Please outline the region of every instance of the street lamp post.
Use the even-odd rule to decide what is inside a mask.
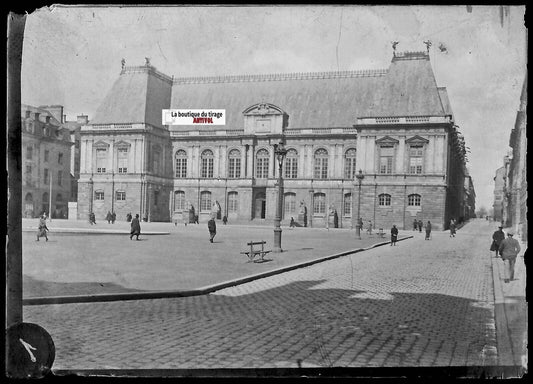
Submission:
[[[273,252],[278,253],[282,252],[281,243],[281,235],[282,231],[280,225],[283,200],[283,183],[282,174],[283,162],[286,155],[287,151],[284,147],[283,142],[280,142],[275,148],[275,153],[278,163],[279,168],[278,177],[278,196],[276,209],[276,213],[274,223],[274,241]]]
[[[361,187],[362,181],[364,178],[361,168],[356,176],[356,177],[358,181],[358,205],[357,216],[356,221],[357,219],[356,230],[357,236],[360,241],[361,238],[361,224],[359,220],[360,218],[360,213],[361,193]]]

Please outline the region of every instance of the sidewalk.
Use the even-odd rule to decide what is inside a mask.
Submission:
[[[526,268],[524,262],[524,254],[528,245],[520,240],[521,251],[518,255],[515,266],[515,279],[508,283],[504,283],[504,263],[502,259],[494,257],[494,251],[491,256],[494,282],[494,296],[496,325],[498,332],[498,346],[507,352],[501,355],[500,365],[510,365],[521,366],[527,369],[528,312],[525,294],[526,290]]]

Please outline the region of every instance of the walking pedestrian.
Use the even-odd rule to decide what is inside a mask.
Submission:
[[[397,239],[398,235],[398,230],[396,226],[397,225],[393,225],[391,229],[391,246],[396,246]]]
[[[95,216],[94,212],[91,212],[89,215],[89,220],[92,226],[93,224],[96,225]]]
[[[194,223],[199,224],[199,217],[200,216],[196,215],[194,217]]]
[[[511,230],[507,232],[507,238],[502,241],[499,247],[499,252],[504,262],[505,267],[504,270],[504,282],[507,283],[514,280],[514,269],[517,256],[521,249],[518,241],[512,237],[514,234]]]
[[[419,232],[422,232],[423,223],[422,220],[418,220],[418,226]]]
[[[370,235],[372,235],[372,224],[371,220],[369,220],[367,228],[367,233]]]
[[[413,222],[413,229],[415,232],[418,228],[418,222],[416,218],[415,218]]]
[[[114,212],[112,212],[111,217],[111,221],[113,225],[116,220],[116,213]]]
[[[215,221],[213,217],[212,216],[208,222],[208,228],[210,235],[210,242],[213,243],[213,240],[216,234],[216,225]]]
[[[293,217],[291,217],[290,223],[289,227],[292,228],[296,227],[295,226],[295,222]]]
[[[450,237],[455,237],[456,231],[456,224],[454,219],[452,218],[450,222],[450,227],[449,225],[450,233]]]
[[[226,215],[224,215],[222,219],[224,225],[227,225],[227,222],[228,220]]]
[[[363,231],[363,219],[360,217],[358,220],[357,226],[358,226],[360,233]]]
[[[48,242],[47,231],[50,231],[49,230],[46,225],[46,220],[45,215],[44,215],[40,217],[38,226],[37,239],[36,241],[39,241],[40,237],[45,237],[46,239]]]
[[[109,225],[110,224],[112,219],[112,215],[110,211],[108,211],[108,213],[106,215],[106,222],[107,220]]]
[[[430,240],[431,233],[432,227],[431,223],[428,219],[428,221],[425,228],[426,235],[425,236],[425,240]]]
[[[132,240],[133,236],[136,236],[136,240],[139,240],[139,236],[141,232],[141,229],[139,219],[139,214],[137,214],[136,213],[135,218],[132,219],[131,224],[130,236],[130,240]]]
[[[502,229],[502,226],[499,226],[497,231],[494,232],[492,236],[493,241],[492,242],[490,249],[491,251],[495,251],[495,257],[499,257],[499,249],[501,242],[505,239],[505,235]]]

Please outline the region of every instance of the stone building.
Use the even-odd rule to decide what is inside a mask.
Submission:
[[[494,179],[494,192],[493,215],[493,219],[498,222],[504,223],[504,189],[507,177],[507,167],[506,165],[497,169]],[[505,157],[504,161],[505,163],[505,159],[508,157]]]
[[[508,177],[507,184],[504,193],[508,204],[506,225],[513,227],[516,232],[520,235],[523,241],[527,241],[527,164],[526,160],[527,154],[527,139],[526,135],[527,115],[527,75],[524,81],[520,101],[520,106],[516,116],[515,125],[510,134],[509,145],[512,149],[507,173]]]
[[[284,181],[282,218],[286,223],[292,216],[302,226],[353,227],[358,212],[365,221],[372,220],[376,227],[390,228],[393,223],[401,228],[408,227],[414,218],[431,221],[436,229],[445,228],[451,218],[460,218],[464,211],[465,150],[464,141],[455,124],[446,89],[436,85],[428,52],[395,53],[389,69],[378,70],[175,78],[161,73],[147,62],[144,66],[124,67],[90,123],[80,128],[81,150],[78,201],[79,217],[84,218],[93,210],[97,217],[104,217],[108,210],[115,211],[120,220],[129,212],[138,213],[148,221],[187,221],[196,214],[203,223],[210,216],[227,216],[230,222],[255,223],[272,222],[276,209],[278,168],[274,149],[281,141],[287,150],[282,172]],[[162,109],[225,109],[226,125],[162,126]],[[363,177],[360,188],[356,175],[360,169]]]
[[[35,107],[23,104],[21,108],[22,130],[22,143],[21,154],[22,164],[23,217],[35,217],[44,212],[54,218],[65,218],[67,214],[67,203],[69,199],[71,187],[70,182],[71,143],[69,132],[61,127],[62,113],[62,106],[49,106]],[[52,112],[48,110],[52,107]]]

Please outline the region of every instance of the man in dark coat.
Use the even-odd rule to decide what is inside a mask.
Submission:
[[[422,220],[418,220],[418,226],[419,232],[422,232],[423,223]]]
[[[504,271],[504,282],[507,283],[514,280],[514,272],[515,264],[517,256],[521,249],[519,242],[513,238],[513,231],[508,231],[507,235],[508,237],[502,241],[499,247],[499,251],[502,258],[505,266]]]
[[[89,216],[90,223],[91,225],[95,224],[96,226],[95,216],[94,212],[91,212]]]
[[[505,235],[502,229],[502,226],[499,226],[497,231],[494,232],[492,236],[493,242],[490,249],[495,251],[495,257],[499,257],[499,249],[501,242],[505,239]]]
[[[431,233],[432,227],[431,223],[432,222],[428,221],[425,228],[426,236],[425,235],[425,240],[430,240]]]
[[[39,222],[37,236],[37,240],[38,242],[40,237],[45,237],[47,242],[48,240],[47,233],[48,229],[46,225],[46,220],[44,215],[40,217]]]
[[[111,221],[113,225],[116,220],[116,214],[114,211],[111,215]]]
[[[213,240],[216,234],[216,225],[215,221],[213,217],[211,217],[211,218],[208,222],[208,228],[210,235],[210,242],[213,243]]]
[[[109,225],[110,224],[112,219],[112,215],[110,211],[109,210],[106,216],[106,222],[107,220]]]
[[[414,219],[413,224],[413,228],[415,232],[418,228],[418,223],[417,219]]]
[[[131,241],[134,235],[136,236],[136,240],[139,240],[139,237],[141,230],[139,219],[139,214],[137,214],[136,213],[135,218],[132,219],[131,224],[130,239]]]
[[[391,229],[391,247],[392,245],[396,246],[397,239],[398,235],[398,230],[396,226],[397,225],[393,225],[393,227]]]

